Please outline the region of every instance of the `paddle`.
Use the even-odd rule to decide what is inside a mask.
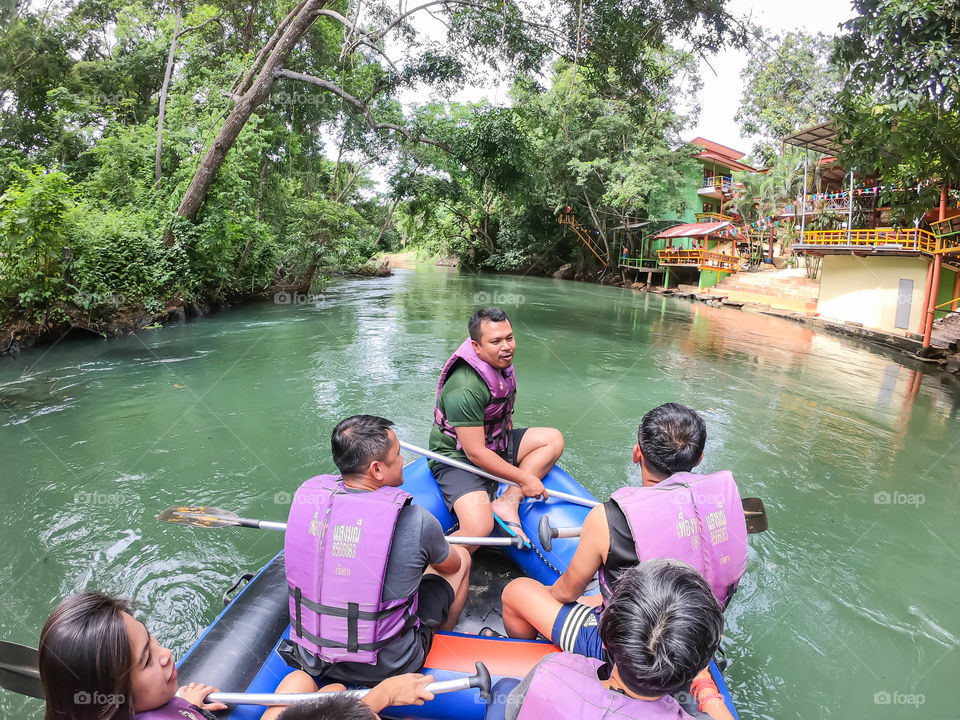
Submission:
[[[758,498],[743,498],[741,500],[746,522],[747,534],[755,534],[766,531],[768,527],[768,521],[762,499]],[[582,527],[554,527],[550,525],[550,521],[548,515],[543,515],[540,520],[538,530],[539,537],[542,547],[549,552],[552,548],[552,540],[556,538],[580,537]]]
[[[233,512],[214,507],[192,506],[171,506],[160,513],[156,518],[162,522],[203,528],[240,527],[285,531],[287,527],[286,523],[243,518]],[[479,537],[447,536],[448,543],[456,545],[500,546],[524,549],[524,539],[518,535],[513,537]]]
[[[21,694],[36,698],[43,699],[44,695],[38,669],[38,651],[33,648],[6,641],[0,641],[0,687]]]
[[[456,460],[410,444],[400,440],[399,444],[401,448],[436,461],[494,481],[520,487],[519,484],[496,476],[473,465]],[[551,489],[546,489],[550,497],[584,506],[593,507],[601,503],[595,500]]]
[[[298,704],[338,697],[348,697],[361,698],[370,692],[369,688],[333,692],[295,693],[230,693],[218,692],[208,694],[204,701],[208,703],[216,703],[254,705],[283,705]],[[486,701],[490,700],[491,684],[491,676],[482,662],[476,662],[476,674],[467,677],[450,680],[432,682],[424,688],[434,695],[475,688],[479,688],[481,698]]]
[[[34,648],[0,640],[0,686],[8,690],[40,699],[44,697],[38,669],[38,651]],[[214,703],[257,705],[288,705],[328,699],[338,696],[362,698],[370,689],[359,689],[324,693],[320,692],[295,694],[259,693],[237,693],[217,692],[206,695],[205,702]],[[482,662],[476,662],[476,674],[464,678],[430,683],[424,688],[435,695],[473,688],[479,688],[482,699],[489,700],[491,688],[491,676]]]

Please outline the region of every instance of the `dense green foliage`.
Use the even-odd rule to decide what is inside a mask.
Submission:
[[[805,127],[828,120],[832,103],[840,88],[840,74],[829,62],[833,39],[821,34],[812,35],[797,31],[768,37],[758,30],[750,39],[748,61],[741,75],[744,85],[740,106],[734,119],[742,124],[742,132],[757,137],[753,150],[754,159],[761,166],[773,165],[780,154],[782,138]]]
[[[555,264],[580,252],[555,223],[557,208],[573,202],[603,230],[619,213],[652,211],[651,190],[674,181],[684,162],[676,135],[683,121],[670,111],[677,72],[690,72],[690,58],[671,49],[668,37],[683,32],[690,52],[710,51],[737,35],[720,0],[584,3],[450,0],[431,7],[433,30],[394,3],[309,0],[202,3],[79,0],[42,5],[20,3],[0,16],[0,228],[0,319],[90,319],[124,306],[155,311],[183,301],[226,298],[278,288],[306,289],[324,270],[353,268],[404,238],[475,264],[504,269]],[[513,107],[447,104],[444,99],[464,86],[499,79],[513,85]],[[553,63],[552,88],[538,85]],[[411,94],[422,103],[400,105]]]
[[[843,137],[851,140],[840,159],[852,166],[877,169],[881,185],[894,188],[921,187],[919,192],[882,193],[880,201],[894,206],[896,224],[909,226],[928,209],[938,204],[941,183],[957,186],[960,176],[960,63],[956,50],[960,43],[960,7],[955,3],[908,0],[856,0],[854,6],[860,14],[847,24],[849,33],[841,38],[835,58],[848,74],[837,112]]]

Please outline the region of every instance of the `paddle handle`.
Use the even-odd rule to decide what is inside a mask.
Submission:
[[[496,482],[521,487],[518,483],[491,474],[471,464],[465,463],[404,442],[400,440],[399,444],[401,448],[433,460]],[[601,503],[595,500],[551,489],[548,489],[549,497],[588,507],[593,507]]]
[[[238,693],[216,692],[207,694],[204,703],[222,703],[230,705],[290,705],[321,701],[338,697],[349,697],[361,699],[371,691],[367,688],[330,692],[298,693]],[[480,690],[481,697],[489,699],[492,680],[487,668],[479,661],[476,665],[476,674],[466,677],[430,683],[424,689],[435,695],[475,688]]]

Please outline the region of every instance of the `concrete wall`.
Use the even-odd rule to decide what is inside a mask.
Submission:
[[[913,285],[910,309],[909,332],[919,332],[926,275],[929,260],[924,257],[874,257],[864,258],[842,255],[828,255],[823,258],[818,310],[822,317],[837,321],[848,321],[860,323],[867,327],[904,335],[905,330],[894,326],[898,301],[899,283],[901,279],[913,279]],[[951,283],[954,276],[949,273]]]

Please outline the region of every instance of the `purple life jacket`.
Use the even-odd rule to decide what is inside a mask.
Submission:
[[[307,480],[298,488],[291,505],[285,537],[285,562],[291,624],[290,639],[324,661],[376,664],[379,650],[394,640],[406,630],[417,625],[417,592],[409,597],[383,602],[382,595],[387,565],[399,512],[413,497],[399,488],[383,487],[373,492],[348,492],[339,476],[322,475]]]
[[[454,428],[449,424],[440,408],[440,397],[443,386],[458,360],[462,360],[475,370],[485,383],[492,396],[491,402],[485,407],[483,421],[486,447],[498,453],[504,452],[507,447],[507,432],[512,426],[512,415],[517,387],[515,371],[512,365],[501,372],[479,357],[473,347],[471,339],[467,338],[458,348],[443,366],[438,383],[434,419],[443,433],[457,440],[456,445],[457,450],[463,449]]]
[[[728,470],[709,474],[677,473],[651,487],[628,486],[615,491],[610,497],[623,511],[631,530],[638,558],[641,562],[656,558],[671,558],[690,564],[703,575],[723,608],[728,604],[746,567],[747,532],[740,495],[732,474]],[[600,583],[604,596],[609,597],[612,584],[601,566]]]
[[[596,673],[603,664],[601,660],[563,651],[550,656],[536,668],[516,720],[540,720],[545,717],[560,720],[590,720],[602,718],[614,718],[622,720],[682,720],[690,718],[673,697],[666,695],[656,700],[641,700],[610,690],[602,685]]]
[[[181,697],[176,696],[160,707],[155,709],[134,714],[134,720],[206,720],[204,713],[196,706]]]

